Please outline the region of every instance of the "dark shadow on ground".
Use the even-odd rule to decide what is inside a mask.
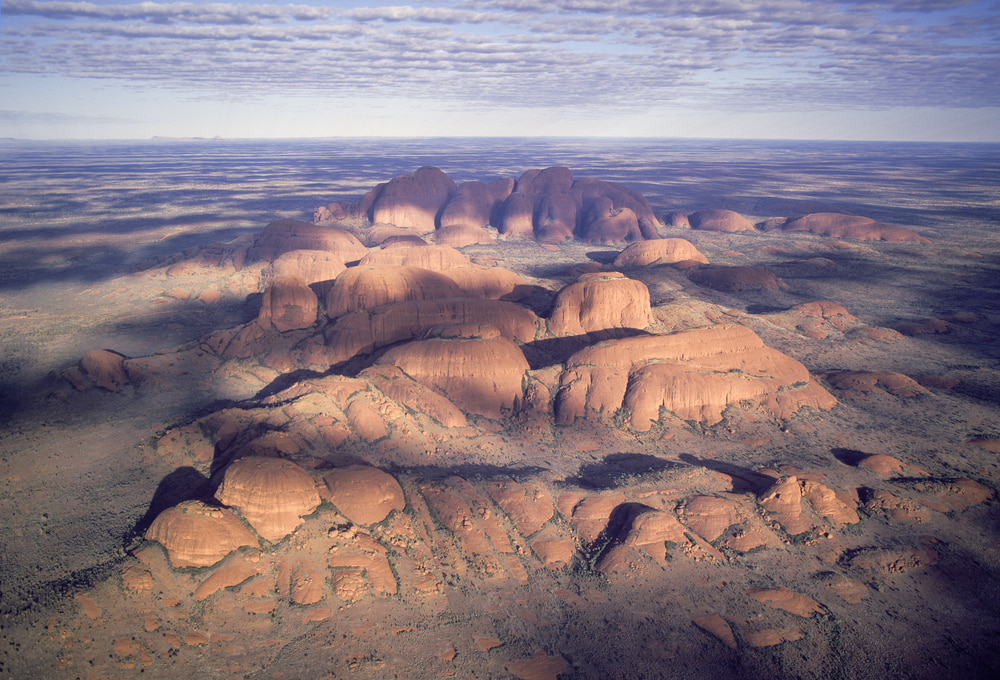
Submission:
[[[727,475],[732,479],[733,491],[738,493],[743,492],[752,492],[756,494],[761,492],[772,486],[775,480],[773,478],[730,463],[704,458],[699,458],[691,454],[682,454],[678,457],[686,463],[715,471]]]
[[[586,488],[595,489],[610,489],[634,482],[637,477],[655,474],[666,470],[679,468],[685,466],[649,454],[631,453],[617,453],[608,455],[600,462],[582,465],[575,476],[568,478],[567,482]]]

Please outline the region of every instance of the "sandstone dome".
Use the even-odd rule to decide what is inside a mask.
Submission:
[[[454,181],[438,168],[425,166],[412,173],[395,177],[390,181],[373,189],[369,217],[372,224],[390,224],[399,227],[412,228],[421,233],[432,233],[436,228],[438,215],[452,196],[458,191]]]
[[[804,231],[823,236],[837,238],[849,238],[863,240],[880,240],[892,242],[907,242],[930,243],[929,240],[905,228],[877,222],[869,218],[838,213],[813,213],[789,220],[779,227],[783,232]]]
[[[658,420],[661,407],[681,418],[711,425],[720,421],[727,406],[745,401],[758,403],[778,418],[789,418],[802,406],[825,409],[833,406],[837,401],[814,381],[801,363],[764,344],[754,332],[742,326],[718,325],[664,335],[640,336],[605,341],[581,350],[569,358],[561,377],[555,404],[557,423],[570,425],[579,417],[609,419],[624,406],[631,428],[645,432]]]
[[[369,253],[357,263],[359,267],[412,267],[441,272],[455,267],[470,266],[469,258],[453,247],[445,245],[414,245],[401,243],[391,247],[380,248]]]
[[[676,238],[669,239],[651,239],[631,244],[622,251],[614,260],[614,266],[618,268],[638,267],[656,264],[668,264],[691,261],[708,265],[708,259],[692,244],[687,240]]]
[[[930,394],[930,391],[911,378],[900,373],[885,371],[837,371],[827,374],[826,378],[830,385],[839,390],[863,392],[873,392],[877,390],[882,390],[896,396],[905,397],[912,397]]]
[[[238,508],[257,533],[268,541],[277,541],[294,531],[302,522],[303,517],[310,514],[319,506],[321,501],[314,482],[307,472],[289,460],[266,457],[247,457],[236,460],[227,467],[215,496],[222,504]]]
[[[526,171],[518,180],[512,193],[496,208],[495,225],[500,233],[508,236],[530,238],[546,243],[558,243],[575,237],[588,242],[607,243],[658,237],[658,223],[648,202],[640,194],[620,185],[595,179],[575,179],[568,168],[556,166],[542,170],[534,169]]]
[[[330,364],[337,364],[359,354],[366,354],[377,348],[418,337],[430,328],[445,324],[487,324],[498,328],[502,336],[510,340],[525,343],[533,341],[538,331],[538,317],[529,309],[507,301],[467,298],[430,299],[387,304],[368,311],[347,314],[337,319],[324,333],[325,353]]]
[[[562,289],[557,296],[548,323],[550,332],[558,336],[580,335],[592,332],[617,328],[645,328],[652,323],[649,290],[642,282],[627,278],[617,272],[582,274],[576,282]]]
[[[89,351],[80,361],[80,366],[90,379],[100,387],[115,393],[130,382],[124,367],[124,356],[116,352],[102,349]]]
[[[740,214],[730,210],[720,209],[708,209],[695,212],[687,216],[691,228],[705,231],[728,232],[753,231],[755,226]]]
[[[330,494],[330,500],[342,514],[355,524],[366,526],[380,522],[388,516],[393,510],[402,511],[406,504],[402,488],[394,477],[376,467],[364,465],[355,465],[347,467],[334,469],[324,475]]]
[[[376,363],[394,365],[418,382],[438,389],[465,412],[499,419],[503,410],[512,408],[523,398],[522,382],[529,365],[519,347],[501,335],[499,330],[493,326],[476,324],[459,324],[437,327],[428,331],[426,339],[412,342],[390,349]]]
[[[160,543],[167,551],[171,564],[175,567],[204,567],[216,564],[231,552],[245,546],[258,546],[258,540],[230,510],[209,506],[197,500],[188,500],[161,512],[152,522],[145,534],[146,539]]]
[[[414,267],[396,266],[373,267],[355,267],[347,270],[338,277],[326,298],[327,316],[333,319],[350,312],[369,310],[390,303],[417,300],[466,297],[465,292],[451,279],[443,273]]]
[[[322,283],[326,286],[316,289],[317,295],[323,298],[335,278],[346,269],[344,262],[338,255],[327,251],[309,250],[297,250],[284,253],[277,257],[272,263],[269,274],[270,281],[286,276],[297,276],[307,285]]]
[[[434,235],[434,239],[437,244],[458,247],[473,245],[487,245],[495,243],[494,237],[482,227],[452,224],[438,229]]]
[[[364,245],[350,232],[334,227],[287,219],[280,219],[270,223],[255,239],[249,251],[250,258],[256,260],[273,261],[284,253],[299,250],[316,250],[329,252],[335,254],[344,262],[355,262],[368,252]]]
[[[318,299],[316,294],[299,276],[286,276],[277,277],[265,291],[262,298],[262,305],[257,318],[258,323],[266,329],[272,327],[281,332],[308,328],[316,324],[318,308]]]
[[[442,210],[439,221],[441,230],[456,227],[464,229],[479,229],[491,223],[493,214],[499,203],[506,199],[513,191],[515,182],[511,177],[488,183],[475,181],[465,182],[459,185],[456,193]]]

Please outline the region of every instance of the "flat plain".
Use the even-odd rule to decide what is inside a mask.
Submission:
[[[987,145],[517,139],[330,140],[266,141],[207,140],[137,143],[8,143],[0,151],[0,538],[0,676],[13,678],[216,677],[925,678],[996,677],[1000,628],[1000,424],[1000,147]],[[444,424],[379,395],[380,432],[325,421],[314,442],[296,428],[308,399],[339,394],[318,418],[347,414],[348,381],[370,380],[381,351],[327,370],[305,370],[269,356],[192,360],[214,334],[254,323],[269,285],[263,268],[204,266],[214,244],[249,244],[275,219],[310,221],[319,206],[358,199],[376,185],[424,166],[438,167],[456,182],[516,179],[529,169],[565,166],[574,176],[616,182],[644,195],[661,221],[659,236],[689,241],[713,265],[767,270],[777,285],[708,285],[687,266],[615,267],[624,244],[542,243],[489,232],[495,242],[458,248],[472,262],[516,273],[528,292],[513,302],[548,322],[559,293],[584,276],[619,272],[648,288],[652,335],[727,325],[749,329],[767,346],[800,363],[836,404],[778,414],[751,400],[734,401],[715,422],[662,410],[651,427],[636,427],[626,410],[557,424],[557,386],[573,350],[619,337],[594,333],[563,342],[543,337],[520,345],[529,367],[524,385],[551,387],[550,399],[524,397],[498,414],[465,413],[462,426]],[[263,451],[252,430],[315,477],[323,501],[290,536],[238,549],[221,563],[234,575],[212,591],[213,567],[176,568],[144,533],[158,514],[182,501],[211,498],[230,459]],[[347,521],[327,474],[354,465],[377,466],[398,480],[406,505],[377,522]],[[850,239],[764,228],[809,213],[847,213],[912,230],[930,243]],[[156,368],[149,380],[107,389],[80,379],[83,357],[101,348]],[[727,233],[669,225],[672,214],[732,210],[759,228]],[[790,310],[823,300],[838,304],[845,313],[805,317]],[[235,455],[212,428],[224,418],[240,425]],[[360,555],[382,555],[391,575],[380,582],[373,566]],[[781,492],[803,498],[792,510],[779,503]],[[343,223],[364,238],[371,225]]]

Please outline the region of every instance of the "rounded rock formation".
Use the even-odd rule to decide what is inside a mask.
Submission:
[[[570,357],[561,378],[555,404],[557,423],[570,425],[579,417],[610,418],[624,407],[630,427],[645,432],[659,419],[661,407],[685,420],[699,421],[711,425],[719,422],[726,407],[746,401],[759,403],[777,417],[788,418],[802,406],[825,409],[833,406],[837,401],[814,381],[801,363],[767,346],[750,329],[740,326],[718,325],[664,335],[631,337],[605,341],[582,350]]]
[[[388,516],[393,510],[402,511],[406,504],[402,488],[394,477],[375,467],[363,465],[356,465],[332,470],[323,476],[330,491],[330,500],[345,517],[355,524],[366,526],[380,522]]]
[[[748,220],[734,211],[722,209],[708,209],[689,214],[687,218],[691,228],[704,231],[729,232],[754,231],[754,225]]]
[[[288,460],[265,457],[247,457],[236,460],[227,467],[222,480],[215,494],[216,499],[225,505],[238,508],[257,533],[268,541],[277,541],[292,533],[302,522],[303,517],[312,513],[320,504],[320,498],[312,478],[299,466]]]
[[[307,250],[297,250],[284,253],[272,262],[269,279],[272,281],[285,276],[297,276],[306,284],[314,287],[319,297],[324,297],[336,277],[346,269],[344,262],[338,255],[327,251]],[[318,287],[313,284],[324,284]]]
[[[351,312],[370,310],[385,304],[408,301],[468,297],[465,293],[452,279],[441,273],[413,267],[388,266],[379,268],[357,267],[348,269],[337,278],[326,298],[327,315],[331,320]]]
[[[233,551],[245,546],[257,546],[259,542],[230,510],[209,506],[199,501],[189,500],[167,509],[159,514],[146,531],[145,538],[160,543],[167,551],[171,564],[175,567],[204,567],[216,564]]]
[[[355,262],[368,252],[364,245],[351,233],[339,228],[287,219],[280,219],[270,223],[255,239],[248,256],[254,260],[272,262],[284,253],[300,250],[318,250],[335,254],[344,262]]]
[[[399,243],[393,246],[376,250],[368,254],[358,262],[358,267],[411,267],[441,272],[445,272],[451,268],[468,266],[471,264],[469,258],[451,246],[443,245],[430,246],[425,244],[424,246]]]
[[[788,220],[779,227],[782,232],[802,231],[833,238],[849,238],[863,240],[880,240],[897,243],[904,242],[931,243],[929,240],[905,228],[877,222],[869,218],[859,216],[836,213],[812,213],[801,217]]]
[[[512,342],[503,337],[495,327],[475,324],[459,324],[439,327],[428,331],[428,339],[412,342],[390,349],[376,363],[394,365],[418,382],[438,389],[465,412],[499,419],[503,410],[513,408],[523,397],[522,382],[529,365],[520,349]]]
[[[634,243],[625,248],[614,260],[614,266],[618,268],[638,267],[656,264],[669,264],[688,261],[708,264],[707,258],[691,243],[683,239],[672,238],[670,239],[653,239]]]
[[[266,329],[272,327],[280,332],[310,328],[316,323],[318,307],[318,299],[316,294],[303,280],[296,276],[282,276],[275,279],[263,294],[262,305],[258,315],[257,322]]]
[[[576,282],[562,289],[557,296],[548,324],[550,332],[558,336],[570,336],[617,328],[645,328],[653,322],[648,288],[642,282],[627,278],[619,272],[585,274],[581,275]]]
[[[412,173],[395,177],[390,182],[375,188],[369,212],[369,218],[372,224],[390,224],[399,227],[411,228],[421,233],[430,233],[435,230],[439,213],[449,200],[458,191],[454,181],[438,168],[425,166]]]

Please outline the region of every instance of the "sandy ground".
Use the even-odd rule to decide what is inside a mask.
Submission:
[[[62,374],[91,349],[108,348],[129,356],[168,354],[214,329],[233,327],[256,316],[260,293],[254,272],[170,271],[177,243],[157,227],[115,256],[120,270],[101,276],[108,263],[83,256],[108,247],[105,234],[77,235],[45,265],[91,267],[95,276],[43,279],[2,293],[5,428],[0,437],[0,568],[3,578],[0,676],[15,678],[212,677],[431,678],[738,678],[987,678],[1000,667],[1000,505],[997,501],[1000,397],[1000,234],[989,201],[939,203],[921,204],[918,191],[897,193],[897,210],[860,177],[841,189],[845,205],[869,205],[876,218],[919,229],[933,244],[891,244],[772,233],[722,234],[663,228],[662,236],[690,239],[713,263],[768,266],[785,284],[780,290],[725,293],[691,285],[682,271],[667,266],[627,272],[649,286],[655,314],[680,328],[724,320],[750,327],[769,345],[802,362],[839,401],[830,411],[804,410],[783,422],[754,407],[728,409],[722,422],[709,428],[667,415],[646,434],[610,423],[557,427],[546,417],[473,418],[459,433],[426,421],[376,442],[350,441],[329,455],[330,464],[364,461],[391,471],[406,492],[407,509],[360,531],[385,549],[395,585],[379,590],[371,562],[354,570],[324,565],[340,536],[345,518],[327,501],[290,537],[226,559],[252,565],[252,574],[201,600],[196,594],[212,569],[172,570],[162,549],[135,533],[181,468],[207,480],[213,463],[192,446],[166,447],[164,439],[224,407],[273,418],[274,405],[248,400],[278,375],[252,362],[207,372],[197,365],[180,366],[170,378],[116,392],[74,389]],[[553,250],[520,240],[462,249],[472,258],[490,258],[552,292],[571,282],[570,265],[609,262],[620,248],[568,244]],[[851,524],[819,517],[809,532],[795,534],[761,504],[774,477],[821,482],[859,514]],[[629,542],[629,507],[669,511],[685,522],[683,539],[634,549],[617,570],[599,568],[609,549]],[[553,512],[541,533],[527,534],[488,491],[497,480],[544,488]],[[834,329],[827,338],[810,337],[779,314],[793,305],[814,300],[835,300],[857,318],[855,329],[882,329],[862,335]],[[744,502],[748,513],[715,538],[701,538],[685,508],[696,495]],[[917,396],[833,388],[830,375],[841,370],[897,372],[914,379],[927,391]],[[711,206],[737,209],[754,221],[785,214],[743,185],[732,197],[653,205],[661,211]],[[468,530],[450,526],[430,487],[467,481]],[[302,605],[289,592],[289,574],[310,563],[321,565],[322,600]],[[547,565],[537,542],[547,532],[575,547],[566,565]],[[881,475],[857,464],[864,454],[888,454],[909,467],[897,475]],[[608,500],[592,539],[574,503],[584,497]],[[788,176],[772,194],[829,200],[816,185],[798,188]],[[754,549],[737,551],[730,542],[758,530],[765,539]],[[171,235],[196,240],[203,223],[170,225]],[[55,237],[44,234],[3,248],[43,248]],[[223,227],[253,234],[264,225],[234,222]]]

